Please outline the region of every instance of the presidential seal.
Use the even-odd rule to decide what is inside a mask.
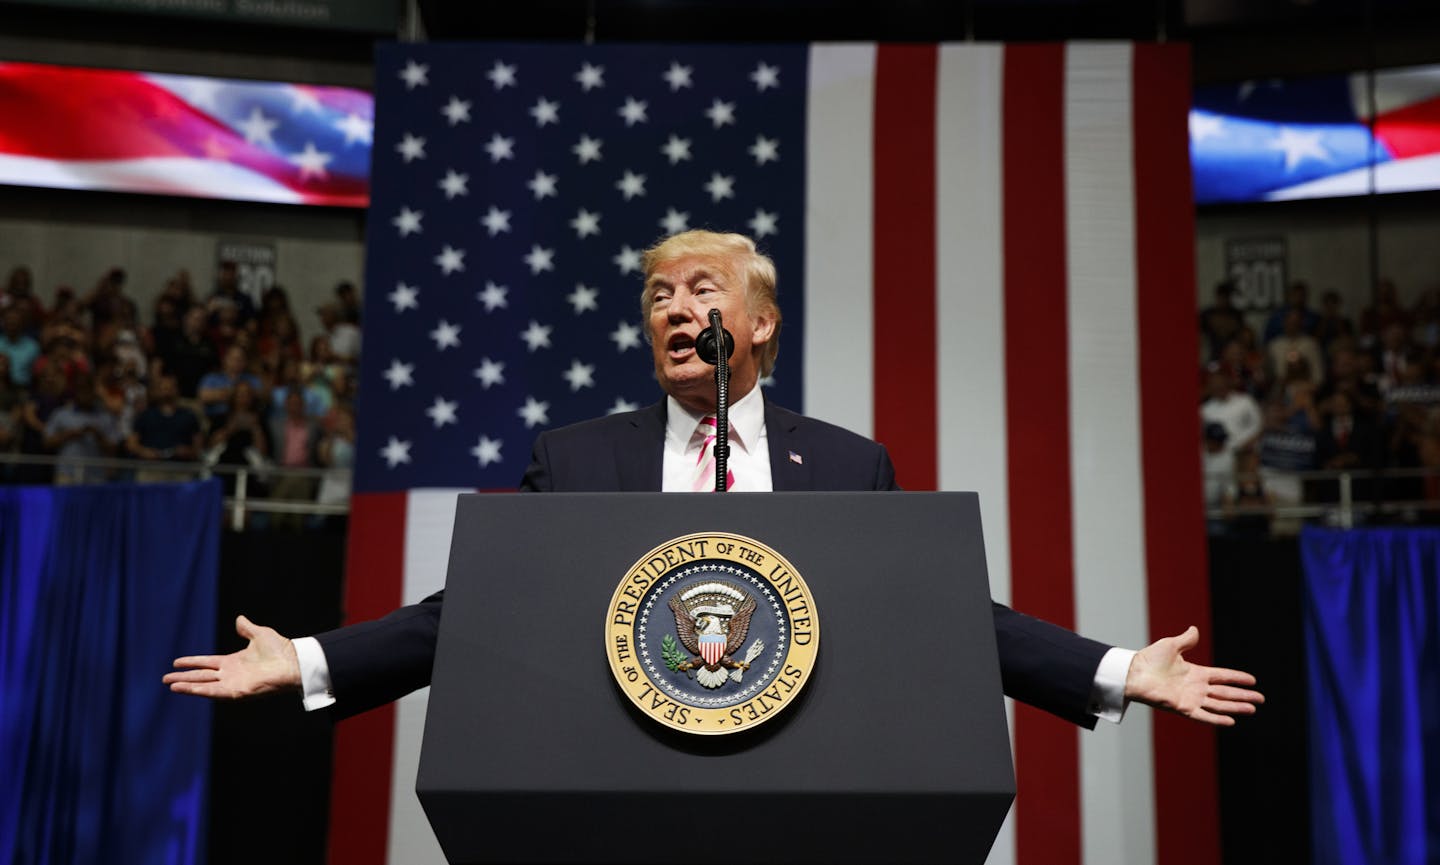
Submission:
[[[618,685],[635,705],[655,721],[688,733],[718,735],[749,729],[779,714],[796,697],[813,671],[818,647],[819,628],[814,601],[806,584],[782,555],[753,539],[727,533],[699,533],[672,540],[648,552],[624,575],[610,603],[605,634],[607,657]]]

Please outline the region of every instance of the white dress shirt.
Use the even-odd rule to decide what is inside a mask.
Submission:
[[[731,492],[771,492],[773,488],[765,423],[763,397],[757,387],[730,406],[729,416],[731,449],[727,468],[735,475]],[[704,436],[698,434],[700,423],[707,415],[690,411],[668,395],[663,462],[662,492],[690,492]],[[1117,723],[1123,718],[1127,702],[1124,698],[1124,685],[1135,651],[1114,647],[1104,655],[1096,672],[1089,705],[1090,712],[1099,718]],[[323,708],[335,703],[323,648],[312,636],[293,640],[300,664],[303,702],[307,711]]]

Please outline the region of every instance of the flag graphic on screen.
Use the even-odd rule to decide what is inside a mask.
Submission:
[[[366,92],[348,88],[16,63],[0,63],[0,183],[302,204],[365,207],[367,200],[374,99]]]
[[[1373,83],[1363,74],[1255,81],[1198,88],[1189,121],[1197,203],[1274,200],[1415,191],[1440,188],[1440,66],[1377,71]]]
[[[527,45],[382,45],[377,57],[374,195],[367,226],[366,347],[360,372],[356,491],[352,502],[346,608],[351,621],[376,617],[443,586],[457,491],[516,487],[538,432],[611,411],[647,406],[660,397],[640,325],[638,252],[665,234],[694,226],[748,233],[776,260],[784,322],[779,360],[765,398],[875,438],[890,450],[904,488],[979,491],[993,597],[1110,643],[1135,647],[1209,621],[1194,371],[1193,208],[1188,158],[1189,60],[1184,45]],[[1207,732],[1135,709],[1120,728],[1087,733],[1025,706],[1014,714],[1018,800],[990,858],[994,863],[1218,863],[1213,737]],[[338,729],[330,861],[350,863],[442,861],[413,790],[424,694],[347,721]]]

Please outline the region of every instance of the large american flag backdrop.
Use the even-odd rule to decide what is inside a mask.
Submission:
[[[1187,142],[1190,61],[1184,45],[561,46],[477,44],[383,46],[379,52],[360,431],[346,601],[350,620],[374,617],[442,586],[456,489],[513,489],[540,430],[658,398],[639,328],[637,251],[674,229],[704,227],[750,233],[777,260],[785,319],[782,355],[768,397],[878,439],[891,449],[905,488],[980,491],[993,596],[1102,640],[1135,647],[1209,619],[1196,422],[1193,233]],[[1021,705],[1012,712],[1020,794],[991,861],[1027,863],[1219,862],[1214,734],[1142,708],[1089,734]],[[330,851],[334,863],[442,861],[413,792],[424,694],[339,726]]]

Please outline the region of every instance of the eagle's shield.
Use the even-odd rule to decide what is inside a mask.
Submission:
[[[701,655],[708,665],[713,666],[719,663],[725,652],[727,635],[699,635],[699,646]]]

